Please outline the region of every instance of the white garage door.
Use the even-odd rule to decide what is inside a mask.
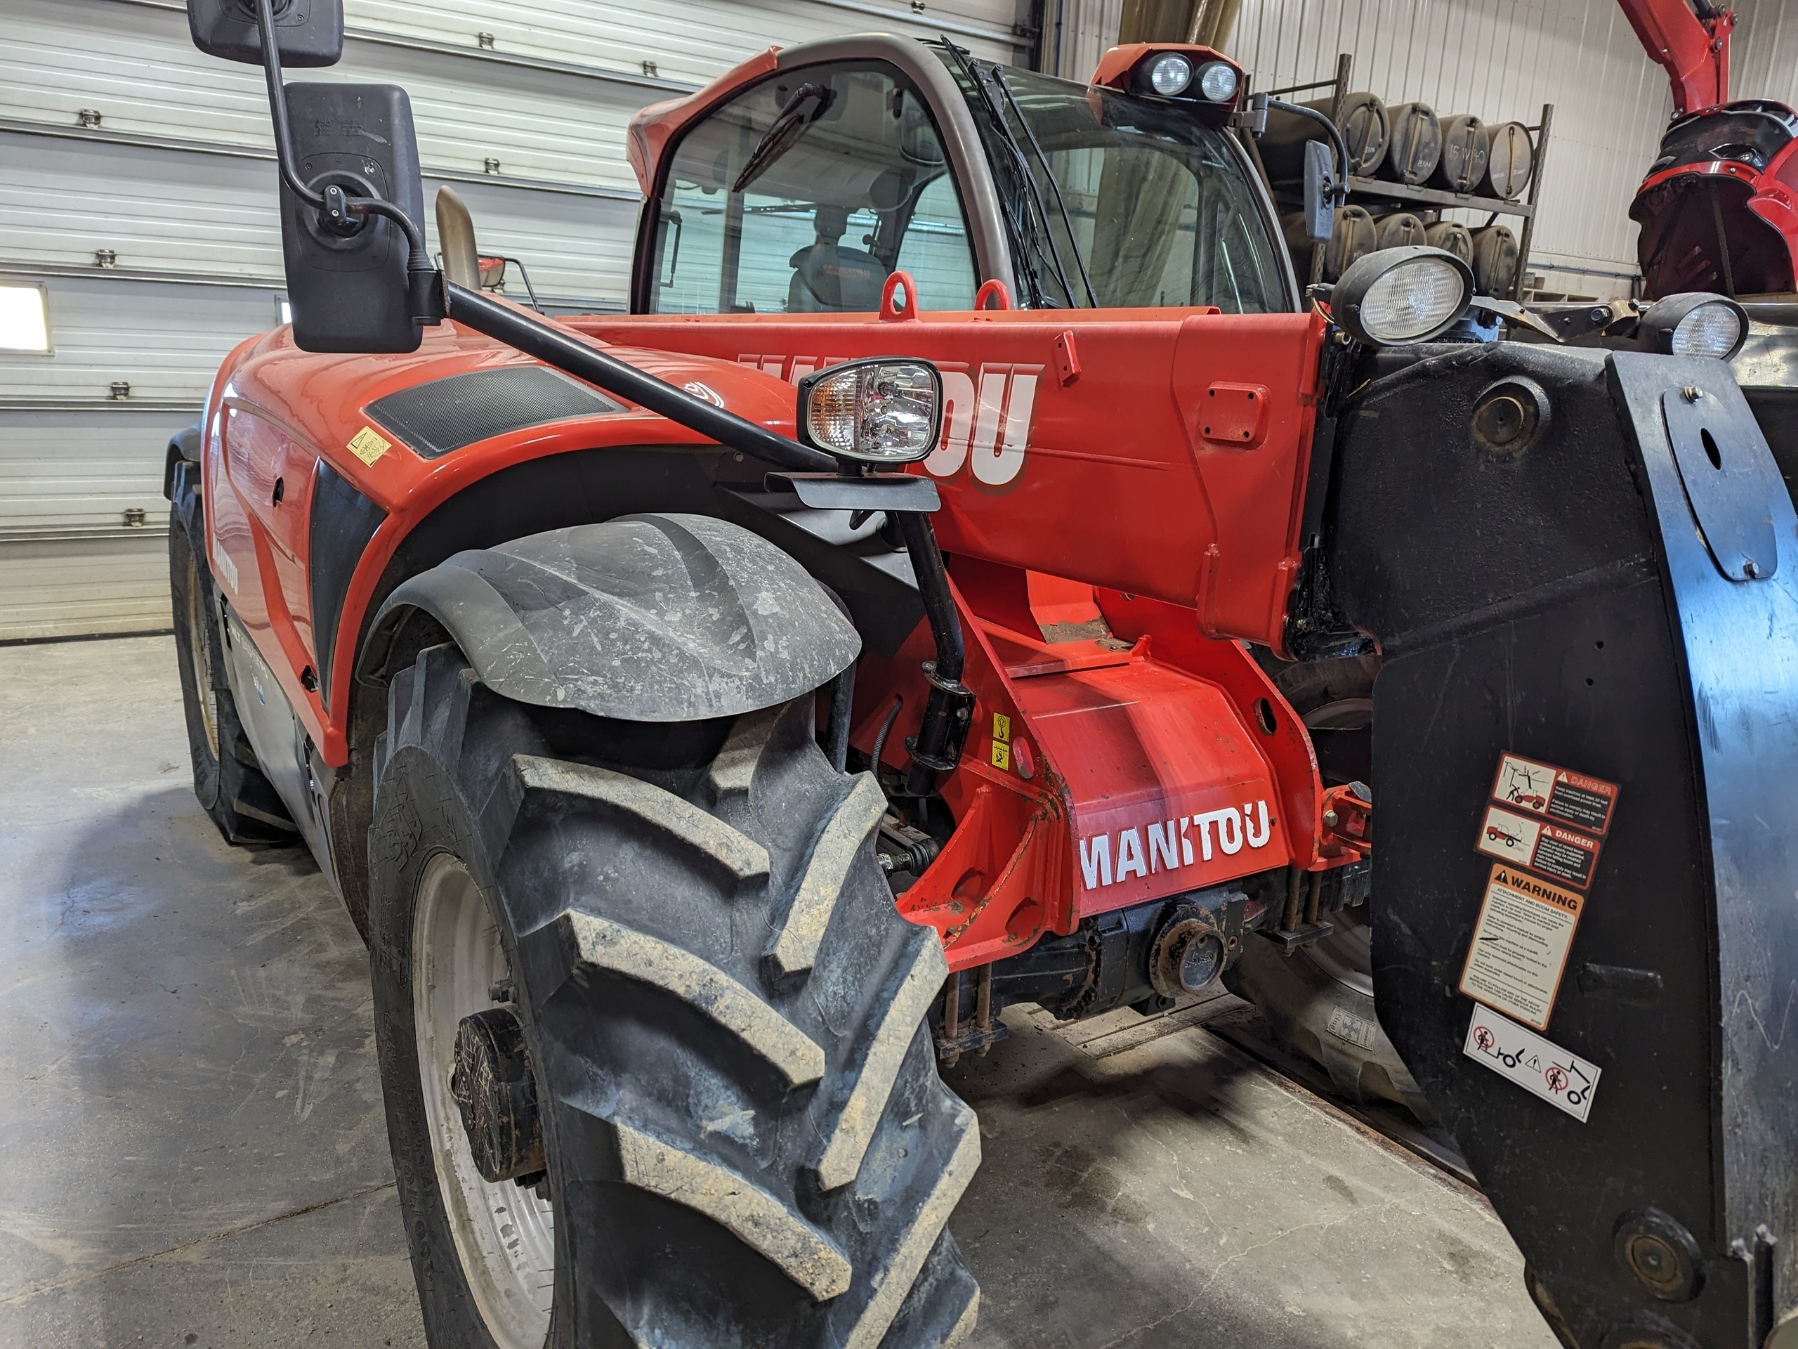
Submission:
[[[0,641],[166,628],[169,609],[161,559],[168,524],[160,483],[167,434],[195,419],[218,361],[238,342],[277,323],[283,286],[272,152],[260,72],[207,59],[192,48],[179,0],[8,0],[0,62],[0,286],[41,286],[48,314],[47,352],[0,351]],[[639,106],[695,88],[758,49],[857,31],[948,33],[981,56],[1029,64],[1031,0],[636,0],[345,0],[348,41],[342,65],[299,78],[402,83],[412,96],[428,195],[452,182],[471,205],[485,251],[526,259],[540,302],[554,311],[622,309],[639,194],[623,154],[625,122]]]

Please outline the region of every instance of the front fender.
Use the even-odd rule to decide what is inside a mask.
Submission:
[[[661,723],[732,716],[781,703],[818,687],[857,659],[861,639],[815,580],[789,555],[736,524],[701,515],[657,513],[552,530],[484,549],[466,550],[398,585],[376,615],[363,666],[378,662],[409,615],[423,611],[454,639],[488,688],[515,701],[631,721]]]

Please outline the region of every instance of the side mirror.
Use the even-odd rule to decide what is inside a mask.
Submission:
[[[1333,234],[1338,193],[1335,166],[1330,145],[1323,141],[1311,140],[1305,143],[1304,174],[1304,212],[1307,237],[1315,243],[1329,242]]]
[[[440,321],[444,305],[441,279],[430,264],[423,231],[422,181],[411,109],[405,90],[385,85],[283,84],[282,64],[317,67],[334,64],[341,55],[343,36],[342,0],[188,0],[189,27],[197,47],[211,55],[264,67],[280,175],[283,248],[295,341],[304,351],[349,353],[407,353],[419,348],[424,323]]]
[[[423,337],[412,284],[409,233],[391,217],[369,213],[334,226],[329,215],[304,201],[284,181],[281,191],[281,218],[288,291],[296,345],[313,352],[402,353],[416,351]],[[293,158],[298,179],[320,194],[339,187],[346,202],[375,198],[397,207],[416,228],[424,216],[423,188],[411,108],[406,92],[397,86],[302,82],[285,88],[293,124]]]
[[[299,69],[333,66],[341,59],[343,40],[343,18],[341,0],[272,0],[276,40],[282,64]],[[259,66],[264,64],[256,0],[187,0],[190,31],[195,45],[208,55]]]

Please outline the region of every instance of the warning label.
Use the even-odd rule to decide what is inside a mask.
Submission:
[[[1619,785],[1507,753],[1501,758],[1491,797],[1502,804],[1600,836],[1607,832],[1619,793]]]
[[[348,443],[346,448],[365,464],[372,467],[391,447],[391,443],[366,424]]]
[[[1585,889],[1589,887],[1601,845],[1598,840],[1562,827],[1490,805],[1483,819],[1476,847],[1489,855],[1536,871],[1544,875]]]
[[[1464,1046],[1465,1054],[1535,1094],[1584,1123],[1588,1119],[1601,1069],[1596,1065],[1527,1030],[1486,1007],[1475,1007]]]
[[[1546,1029],[1584,899],[1577,893],[1505,865],[1493,866],[1460,983],[1461,993],[1516,1018],[1539,1030]]]

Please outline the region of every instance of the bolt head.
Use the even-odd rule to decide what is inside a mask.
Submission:
[[[1322,816],[1322,820],[1325,825],[1331,827],[1335,827],[1339,822],[1339,814],[1333,809],[1329,809],[1324,812]]]

